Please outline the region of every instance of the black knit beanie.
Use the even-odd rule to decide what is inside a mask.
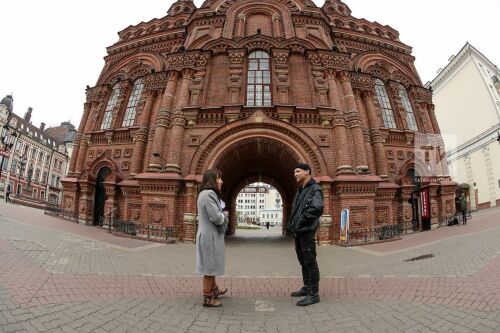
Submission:
[[[311,173],[311,169],[309,165],[305,163],[298,163],[295,167],[295,169],[301,169],[305,171],[309,171],[309,173]]]

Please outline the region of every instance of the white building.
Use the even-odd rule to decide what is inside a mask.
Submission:
[[[271,208],[269,209],[264,209],[259,211],[259,219],[260,225],[265,226],[267,222],[269,222],[271,227],[272,226],[281,226],[282,224],[282,217],[283,219],[282,209],[276,209]]]
[[[12,147],[7,151],[4,146],[2,153],[2,176],[0,180],[0,191],[3,193],[9,183],[14,197],[22,204],[28,198],[41,204],[48,202],[56,203],[60,201],[62,188],[60,180],[65,177],[69,160],[68,147],[71,143],[62,141],[46,132],[44,122],[39,128],[31,124],[31,116],[32,108],[29,108],[23,118],[13,113],[13,100],[12,96],[6,96],[0,103],[0,125],[3,130],[2,135],[12,136]],[[6,121],[10,112],[10,119],[7,125]]]
[[[240,224],[255,224],[260,225],[266,222],[268,218],[271,223],[271,213],[272,215],[272,221],[274,221],[274,225],[279,225],[282,221],[282,201],[278,191],[269,185],[252,184],[242,189],[238,195],[236,201],[236,210],[238,222]],[[278,214],[280,216],[274,216]]]
[[[467,42],[456,56],[452,56],[445,68],[439,71],[437,77],[431,82],[426,85],[432,88],[436,114],[445,143],[450,174],[466,191],[469,196],[470,209],[475,210],[500,205],[500,75],[500,70],[480,52]]]

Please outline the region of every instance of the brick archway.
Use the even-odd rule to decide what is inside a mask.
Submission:
[[[281,143],[290,150],[297,159],[307,163],[310,165],[315,176],[325,176],[328,172],[324,157],[317,148],[317,144],[302,130],[285,122],[271,118],[262,111],[258,110],[245,119],[233,122],[230,126],[220,128],[207,137],[194,154],[190,166],[190,175],[201,175],[203,171],[214,167],[225,151],[232,145],[241,141],[258,138],[266,138]]]
[[[246,118],[232,123],[227,127],[221,128],[215,131],[205,139],[194,154],[190,166],[190,174],[189,178],[201,181],[201,176],[205,170],[216,168],[220,169],[224,175],[223,198],[233,213],[229,233],[234,234],[236,221],[235,214],[235,199],[240,190],[249,183],[260,181],[271,184],[279,191],[283,201],[283,233],[286,233],[286,224],[296,188],[296,182],[293,176],[293,170],[298,160],[307,163],[311,166],[313,175],[318,179],[327,178],[327,167],[323,156],[312,139],[302,130],[287,123],[270,117],[260,109]]]
[[[236,218],[236,198],[241,189],[247,185],[256,182],[263,182],[272,185],[279,191],[282,198],[283,206],[283,218],[282,223],[284,235],[286,232],[286,225],[291,207],[293,198],[296,188],[296,182],[293,176],[293,170],[297,162],[305,160],[283,142],[276,139],[264,136],[251,136],[232,143],[225,148],[210,165],[210,168],[216,168],[222,171],[224,183],[222,192],[223,197],[231,212],[231,221],[229,230],[229,234],[235,234]]]

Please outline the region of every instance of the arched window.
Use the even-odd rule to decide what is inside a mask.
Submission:
[[[418,131],[418,129],[413,109],[411,104],[406,90],[404,86],[400,84],[399,85],[399,95],[403,106],[406,111],[406,118],[408,126],[409,129],[413,131]]]
[[[122,127],[132,126],[134,123],[136,115],[136,108],[142,93],[143,88],[144,86],[143,79],[139,79],[134,82],[131,94],[129,98],[127,107],[126,109],[124,118],[122,123]]]
[[[269,60],[269,55],[263,51],[256,51],[249,55],[248,73],[247,84],[247,106],[271,106],[271,100]]]
[[[379,103],[382,110],[382,114],[384,126],[388,128],[396,128],[396,125],[394,117],[393,112],[387,92],[384,83],[379,79],[375,79],[375,89],[377,98]]]
[[[116,106],[119,93],[119,86],[115,84],[112,91],[107,104],[100,128],[101,129],[107,129],[110,127],[112,118],[112,112],[114,107]]]

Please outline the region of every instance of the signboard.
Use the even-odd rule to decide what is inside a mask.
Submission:
[[[340,241],[343,242],[348,242],[349,222],[349,209],[343,209],[341,213],[340,224]]]
[[[429,189],[425,188],[427,189],[423,189],[420,191],[421,207],[421,217],[424,218],[428,218],[430,217],[429,202]]]

